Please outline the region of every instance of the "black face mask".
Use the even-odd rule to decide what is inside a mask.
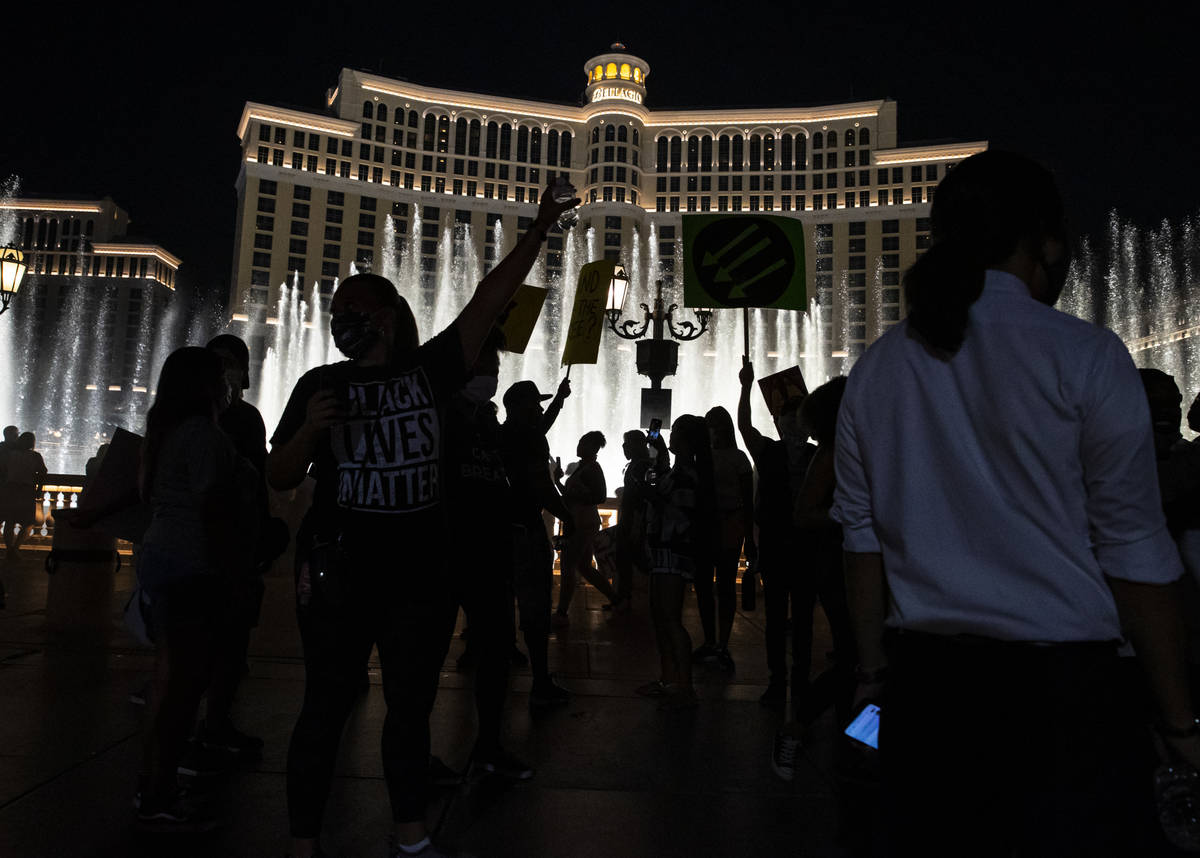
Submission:
[[[1071,260],[1071,253],[1064,241],[1063,251],[1059,259],[1052,263],[1043,259],[1042,266],[1046,276],[1048,287],[1048,294],[1045,303],[1052,306],[1056,303],[1064,289],[1068,278]]]
[[[339,351],[351,360],[356,360],[364,356],[378,338],[378,332],[371,327],[369,316],[356,312],[344,312],[331,316],[330,329],[335,344]]]

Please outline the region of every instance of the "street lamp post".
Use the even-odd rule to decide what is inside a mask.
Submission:
[[[4,246],[0,251],[0,315],[7,310],[13,297],[19,289],[27,270],[27,265],[22,251],[12,246]]]
[[[662,389],[662,379],[675,374],[678,364],[678,342],[695,341],[707,331],[712,311],[703,307],[694,309],[698,324],[689,320],[675,321],[674,314],[679,307],[673,303],[664,309],[662,280],[657,280],[653,310],[645,302],[640,305],[643,315],[642,320],[630,319],[619,322],[628,286],[628,278],[623,269],[618,266],[609,290],[607,316],[611,330],[622,339],[636,340],[636,364],[638,373],[647,376],[652,384],[642,392],[642,424],[647,426],[653,417],[658,417],[668,424],[670,420],[671,391]]]

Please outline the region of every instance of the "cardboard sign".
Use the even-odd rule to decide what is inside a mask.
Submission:
[[[548,290],[544,288],[523,284],[519,288],[495,324],[503,333],[505,340],[505,351],[512,353],[523,354],[530,340],[546,298]]]
[[[805,246],[802,222],[796,218],[765,215],[683,215],[682,222],[684,269],[684,303],[685,307],[736,308],[753,307],[807,311]]]
[[[800,366],[794,366],[780,372],[759,379],[758,383],[769,412],[773,418],[778,417],[784,405],[789,399],[799,396],[806,396],[808,392]]]
[[[584,265],[580,272],[570,323],[566,335],[561,364],[565,366],[576,364],[597,364],[600,339],[603,329],[608,291],[614,274],[616,262],[609,260],[600,260]]]

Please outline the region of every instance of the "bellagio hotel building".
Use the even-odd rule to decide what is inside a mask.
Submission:
[[[629,264],[635,229],[644,248],[655,225],[661,271],[650,275],[674,285],[683,213],[771,213],[805,220],[809,291],[823,306],[829,351],[857,353],[902,315],[900,274],[929,243],[929,203],[937,183],[957,162],[987,147],[983,142],[899,146],[895,102],[887,99],[809,107],[662,110],[648,107],[649,64],[616,44],[584,65],[586,84],[581,104],[566,105],[434,88],[344,68],[335,87],[326,94],[324,111],[307,112],[247,102],[237,129],[243,149],[231,300],[235,320],[259,321],[269,317],[283,282],[317,283],[326,297],[352,264],[369,267],[382,253],[385,217],[392,214],[397,235],[406,235],[413,215],[421,215],[421,271],[432,288],[439,235],[451,224],[466,223],[486,267],[497,259],[493,226],[499,221],[506,237],[522,233],[533,220],[541,188],[561,173],[582,192],[578,228],[592,227],[605,256]],[[545,265],[551,279],[563,270],[563,235],[550,234]]]

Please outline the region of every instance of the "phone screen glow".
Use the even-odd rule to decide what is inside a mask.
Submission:
[[[872,704],[867,704],[859,714],[846,728],[844,732],[847,736],[875,749],[878,749],[878,737],[880,710],[879,706]]]

